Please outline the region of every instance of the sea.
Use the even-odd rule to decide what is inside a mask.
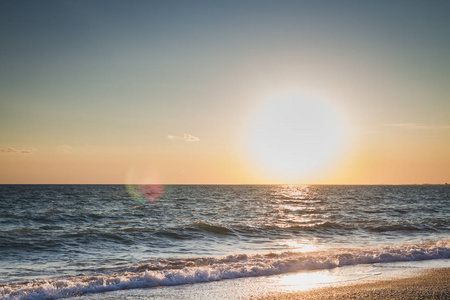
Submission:
[[[271,292],[297,290],[326,283],[370,278],[425,268],[450,266],[450,185],[444,185],[240,185],[0,185],[0,299],[240,299],[259,297]]]

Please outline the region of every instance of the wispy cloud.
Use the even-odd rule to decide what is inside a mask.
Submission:
[[[58,153],[65,154],[69,154],[74,152],[74,148],[72,146],[65,144],[63,145],[58,145],[56,149]]]
[[[389,124],[385,124],[385,126],[401,128],[408,129],[422,129],[435,130],[446,129],[450,129],[450,125],[442,125],[430,124],[410,123],[391,123]]]
[[[173,140],[183,140],[189,142],[196,142],[200,140],[199,138],[194,136],[190,134],[185,134],[181,137],[179,136],[167,135],[167,138]]]
[[[5,153],[12,153],[27,154],[31,154],[36,151],[37,151],[37,149],[33,147],[28,149],[17,149],[13,147],[8,147],[5,149],[0,149],[0,152]]]
[[[0,149],[0,152],[13,153],[19,152],[19,150],[18,150],[13,147],[9,147],[5,149]]]
[[[199,141],[199,138],[191,135],[189,134],[184,134],[184,138],[182,138],[186,141],[190,142],[194,142]]]

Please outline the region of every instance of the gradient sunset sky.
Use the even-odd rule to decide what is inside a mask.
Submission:
[[[450,182],[450,1],[9,1],[0,0],[0,183],[148,183],[193,184],[316,183],[331,184],[410,184]],[[294,171],[277,167],[279,157],[292,159],[297,153],[299,160],[323,160],[307,168],[293,161]],[[331,119],[329,136],[314,128]],[[279,128],[280,118],[270,113],[288,114],[285,130]],[[322,156],[312,157],[325,148],[330,150]],[[265,156],[261,154],[272,145],[274,149]],[[302,152],[309,147],[313,152]]]

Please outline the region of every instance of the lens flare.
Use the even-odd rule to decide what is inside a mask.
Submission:
[[[128,194],[137,202],[143,205],[147,203],[154,203],[158,201],[163,196],[164,192],[164,185],[157,183],[160,181],[156,178],[155,174],[149,171],[141,171],[131,168],[127,174],[126,187]]]
[[[164,188],[162,185],[156,184],[153,184],[149,185],[127,185],[126,188],[130,196],[132,196],[134,200],[141,204],[152,203],[156,202],[161,198],[164,193]]]

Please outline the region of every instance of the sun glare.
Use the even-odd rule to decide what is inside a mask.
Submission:
[[[289,247],[291,252],[311,252],[316,251],[319,249],[314,244],[308,241],[303,241],[291,240],[283,243],[283,245],[285,245]]]
[[[248,138],[250,154],[254,162],[270,176],[285,180],[294,180],[305,179],[322,171],[332,163],[340,152],[343,140],[342,127],[337,114],[324,102],[302,95],[284,95],[286,96],[275,97],[264,103],[256,113],[251,123]]]
[[[291,292],[302,291],[310,289],[319,287],[321,285],[325,284],[329,284],[335,282],[335,278],[323,272],[319,273],[307,272],[305,273],[300,273],[284,276],[279,282],[280,287],[287,291]]]

